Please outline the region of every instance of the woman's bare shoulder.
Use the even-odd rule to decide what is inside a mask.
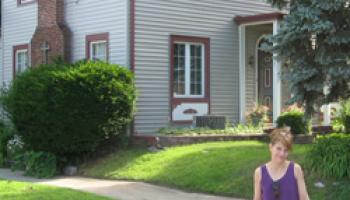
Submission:
[[[262,177],[261,176],[261,167],[263,166],[258,166],[255,170],[254,172],[254,176],[258,178]]]
[[[299,164],[294,162],[294,169],[300,171],[302,170],[302,168]]]
[[[298,163],[294,163],[294,171],[295,175],[297,178],[301,176],[302,176],[303,172],[302,173],[302,168]]]

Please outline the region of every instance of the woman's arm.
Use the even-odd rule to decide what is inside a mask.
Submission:
[[[295,164],[294,171],[295,171],[295,175],[297,182],[299,194],[299,199],[302,200],[310,200],[308,195],[305,183],[303,172],[300,166],[301,165]]]
[[[261,173],[260,167],[259,167],[255,170],[254,177],[254,199],[252,200],[261,200]]]

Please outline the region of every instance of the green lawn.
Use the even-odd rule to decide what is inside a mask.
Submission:
[[[111,200],[110,198],[102,197],[87,193],[75,191],[73,190],[54,187],[45,186],[33,184],[3,180],[0,180],[0,199],[3,200]]]
[[[156,153],[151,153],[141,149],[136,149],[124,150],[108,157],[82,167],[82,174],[87,176],[112,179],[117,179],[138,180],[180,188],[185,190],[217,194],[237,197],[252,198],[252,178],[254,169],[269,159],[269,152],[265,143],[255,142],[217,142],[170,148],[164,151]],[[314,174],[306,170],[305,175],[311,199],[316,200],[321,200],[330,198],[335,199],[345,199],[350,196],[350,181],[344,181],[336,186],[332,185],[333,181],[320,179]],[[309,145],[296,145],[290,158],[303,166],[305,161],[305,153],[308,151]],[[313,185],[316,180],[321,180],[325,182],[327,187],[322,189],[315,188]]]

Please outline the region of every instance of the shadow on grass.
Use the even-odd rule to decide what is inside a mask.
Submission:
[[[113,179],[117,178],[112,176],[112,172],[122,170],[129,167],[129,166],[133,164],[143,156],[149,154],[147,150],[139,148],[133,148],[135,149],[125,150],[121,150],[116,153],[100,159],[92,161],[92,162],[84,164],[85,165],[80,166],[79,173],[86,176],[98,178]],[[122,177],[118,177],[121,179],[122,179]]]
[[[157,153],[150,153],[143,150],[129,150],[112,156],[106,159],[99,161],[99,163],[90,168],[88,167],[83,174],[90,176],[107,178],[111,179],[138,180],[175,187],[185,190],[239,197],[251,197],[252,189],[252,177],[255,168],[263,163],[269,158],[266,143],[256,142],[228,142],[222,143],[218,142],[214,143],[200,144],[188,146],[171,148]]]
[[[255,168],[265,162],[269,156],[266,152],[266,146],[262,144],[260,145],[254,145],[223,147],[211,147],[198,149],[198,151],[186,154],[165,164],[150,180],[153,181],[173,186],[190,191],[197,191],[236,197],[251,198],[252,188],[253,173]]]
[[[270,158],[270,154],[266,143],[258,142],[217,142],[170,148],[156,153],[151,153],[141,149],[136,149],[126,150],[102,160],[97,164],[86,168],[85,175],[111,179],[134,180],[142,181],[169,186],[188,191],[192,191],[252,199],[253,190],[253,173],[255,168],[267,162]],[[349,189],[344,188],[338,188],[334,191],[334,187],[328,185],[323,189],[317,189],[312,185],[319,179],[311,172],[305,169],[305,176],[309,191],[313,200],[324,200],[328,196],[336,200],[339,196],[335,195],[335,191],[343,196],[350,194]],[[290,154],[290,159],[300,164],[304,167],[305,157],[310,145],[295,145],[294,151]],[[345,182],[345,185],[349,186],[350,182]]]

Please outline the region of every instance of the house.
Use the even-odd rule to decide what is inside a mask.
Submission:
[[[153,134],[160,128],[170,126],[190,126],[194,115],[226,115],[231,122],[244,122],[246,113],[252,109],[255,102],[259,101],[271,107],[274,120],[280,115],[284,102],[290,95],[287,86],[278,76],[283,68],[281,63],[270,54],[260,51],[258,48],[264,40],[264,36],[277,33],[283,14],[261,0],[104,0],[2,0],[1,13],[1,34],[0,51],[1,81],[5,86],[19,73],[29,66],[35,66],[42,63],[49,63],[58,55],[68,61],[74,61],[87,58],[104,60],[125,66],[134,72],[139,95],[137,102],[137,111],[134,122],[134,132],[140,134]]]

